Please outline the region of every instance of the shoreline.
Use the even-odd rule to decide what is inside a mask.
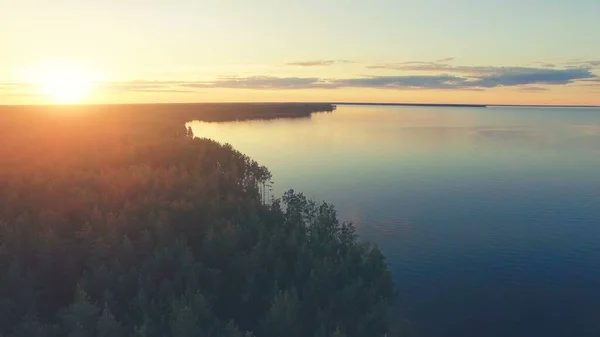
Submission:
[[[393,102],[197,102],[193,103],[112,103],[90,104],[58,105],[47,104],[37,105],[4,105],[0,104],[0,111],[3,109],[19,108],[42,109],[68,109],[105,107],[112,108],[119,107],[123,108],[142,107],[154,107],[158,106],[163,107],[198,106],[209,107],[223,107],[228,106],[232,107],[247,106],[277,107],[304,106],[329,106],[346,105],[369,106],[404,106],[427,107],[464,107],[475,108],[498,107],[516,107],[549,108],[600,108],[600,105],[540,104],[480,104],[458,103],[415,103]]]
[[[322,112],[330,112],[335,110],[335,105],[326,103],[196,103],[190,104],[170,103],[162,104],[137,104],[81,105],[60,105],[0,106],[0,122],[4,118],[12,118],[14,113],[25,114],[37,118],[45,118],[57,116],[77,118],[81,117],[96,118],[115,118],[136,119],[143,120],[150,114],[169,114],[168,119],[184,123],[196,120],[208,122],[218,122],[283,118],[297,118],[310,117],[311,113]]]

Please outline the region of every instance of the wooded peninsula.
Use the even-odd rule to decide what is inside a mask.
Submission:
[[[184,124],[192,120],[219,121],[278,118],[309,118],[312,113],[334,110],[331,104],[248,104],[177,104],[61,106],[0,106],[0,337],[42,336],[103,337],[112,336],[161,337],[166,336],[285,337],[364,337],[383,336],[389,331],[386,313],[394,298],[394,286],[383,255],[376,246],[359,241],[352,224],[338,221],[334,205],[314,202],[292,189],[273,201],[263,202],[264,187],[272,183],[269,170],[231,147],[193,134]]]

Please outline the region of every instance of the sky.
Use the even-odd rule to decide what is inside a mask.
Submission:
[[[272,101],[375,102],[508,104],[555,104],[600,105],[600,0],[315,0],[52,0],[0,0],[0,104],[37,104],[60,103],[60,98],[73,98],[74,103],[147,103],[170,102]]]

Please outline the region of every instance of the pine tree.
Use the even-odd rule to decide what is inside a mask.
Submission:
[[[172,319],[170,324],[172,337],[196,337],[199,333],[199,329],[198,325],[197,318],[190,307],[186,305],[176,304],[172,313]]]
[[[131,337],[150,337],[154,336],[152,332],[153,331],[151,325],[150,320],[146,315],[143,320],[142,324],[134,326],[133,336]]]
[[[115,319],[107,305],[105,305],[102,314],[99,319],[97,323],[97,337],[117,337],[123,335],[123,330],[121,326]]]
[[[331,336],[334,337],[346,337],[346,334],[341,331],[339,327],[333,332],[335,333]]]
[[[298,298],[295,292],[279,291],[279,292],[274,299],[270,308],[263,319],[261,327],[261,331],[263,335],[273,337],[284,336],[293,337],[298,336],[298,327],[297,323],[299,306]]]
[[[233,321],[229,321],[223,329],[223,330],[220,335],[223,337],[243,337],[241,332],[234,322]]]
[[[70,334],[72,333],[83,336],[87,333],[90,337],[96,326],[96,321],[98,317],[99,310],[95,305],[91,303],[87,294],[80,284],[77,287],[75,298],[72,304],[60,314],[61,322],[64,329]]]

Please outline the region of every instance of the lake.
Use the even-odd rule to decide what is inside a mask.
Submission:
[[[398,317],[409,317],[417,336],[471,337],[600,336],[600,109],[491,107],[485,108],[371,106],[338,106],[335,112],[313,114],[310,118],[218,123],[190,122],[195,135],[227,143],[269,168],[273,175],[275,196],[290,188],[304,192],[307,196],[336,204],[340,219],[352,221],[361,237],[379,245],[386,256],[398,290]]]

